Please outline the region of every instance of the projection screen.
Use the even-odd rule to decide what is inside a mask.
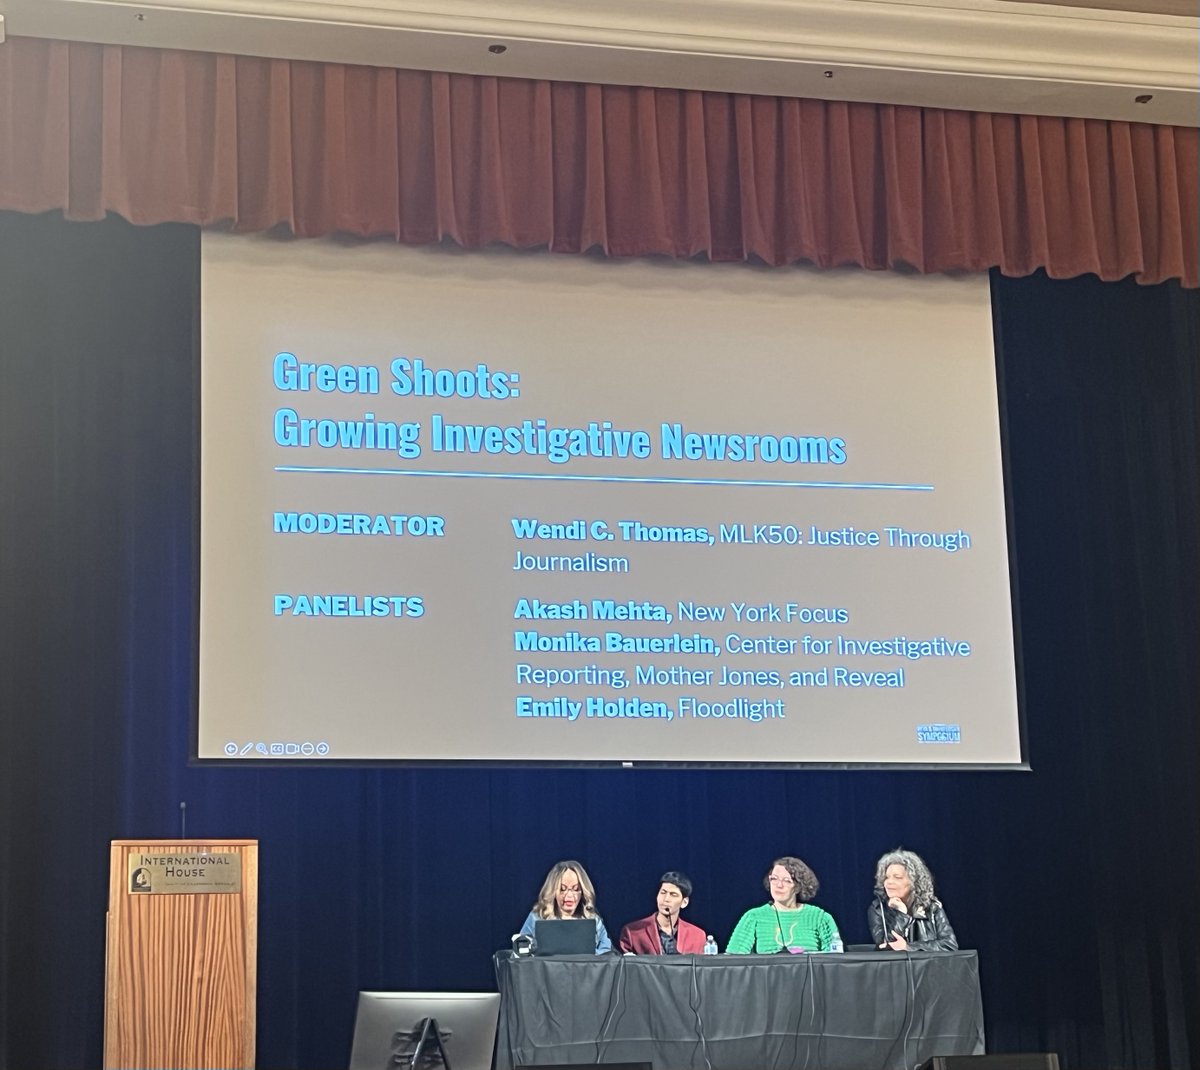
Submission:
[[[978,766],[1023,764],[999,418],[987,278],[794,269],[242,237],[205,233],[201,277],[200,635],[196,757],[226,761],[424,761]]]

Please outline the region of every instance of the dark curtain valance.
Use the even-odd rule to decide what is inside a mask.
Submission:
[[[1016,277],[1043,267],[1056,278],[1092,273],[1111,281],[1131,274],[1147,284],[1173,278],[1198,286],[1198,130],[1127,123],[455,75],[16,38],[0,48],[0,207],[27,212],[62,210],[69,219],[97,219],[112,211],[134,222],[230,223],[247,232],[285,225],[303,237],[341,231],[421,244],[448,238],[468,248],[497,242],[569,252],[598,248],[611,255],[657,254],[885,268],[905,264],[924,272],[998,268]]]

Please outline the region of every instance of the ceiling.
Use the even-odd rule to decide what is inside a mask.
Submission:
[[[0,32],[19,35],[507,76],[686,88],[1049,115],[1072,116],[1200,126],[1200,21],[1192,0],[809,0],[361,0],[0,0]]]

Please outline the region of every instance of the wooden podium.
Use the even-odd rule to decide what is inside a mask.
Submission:
[[[256,840],[125,840],[112,842],[106,957],[104,1064],[106,1070],[139,1070],[150,1067],[178,1070],[253,1069],[255,1060],[258,849]]]

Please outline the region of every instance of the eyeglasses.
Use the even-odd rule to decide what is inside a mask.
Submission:
[[[572,895],[580,895],[582,890],[580,887],[568,888],[564,886],[560,886],[558,893],[561,895],[571,894]]]
[[[771,884],[785,885],[783,886],[795,884],[795,881],[790,877],[780,877],[772,875],[768,878]]]

